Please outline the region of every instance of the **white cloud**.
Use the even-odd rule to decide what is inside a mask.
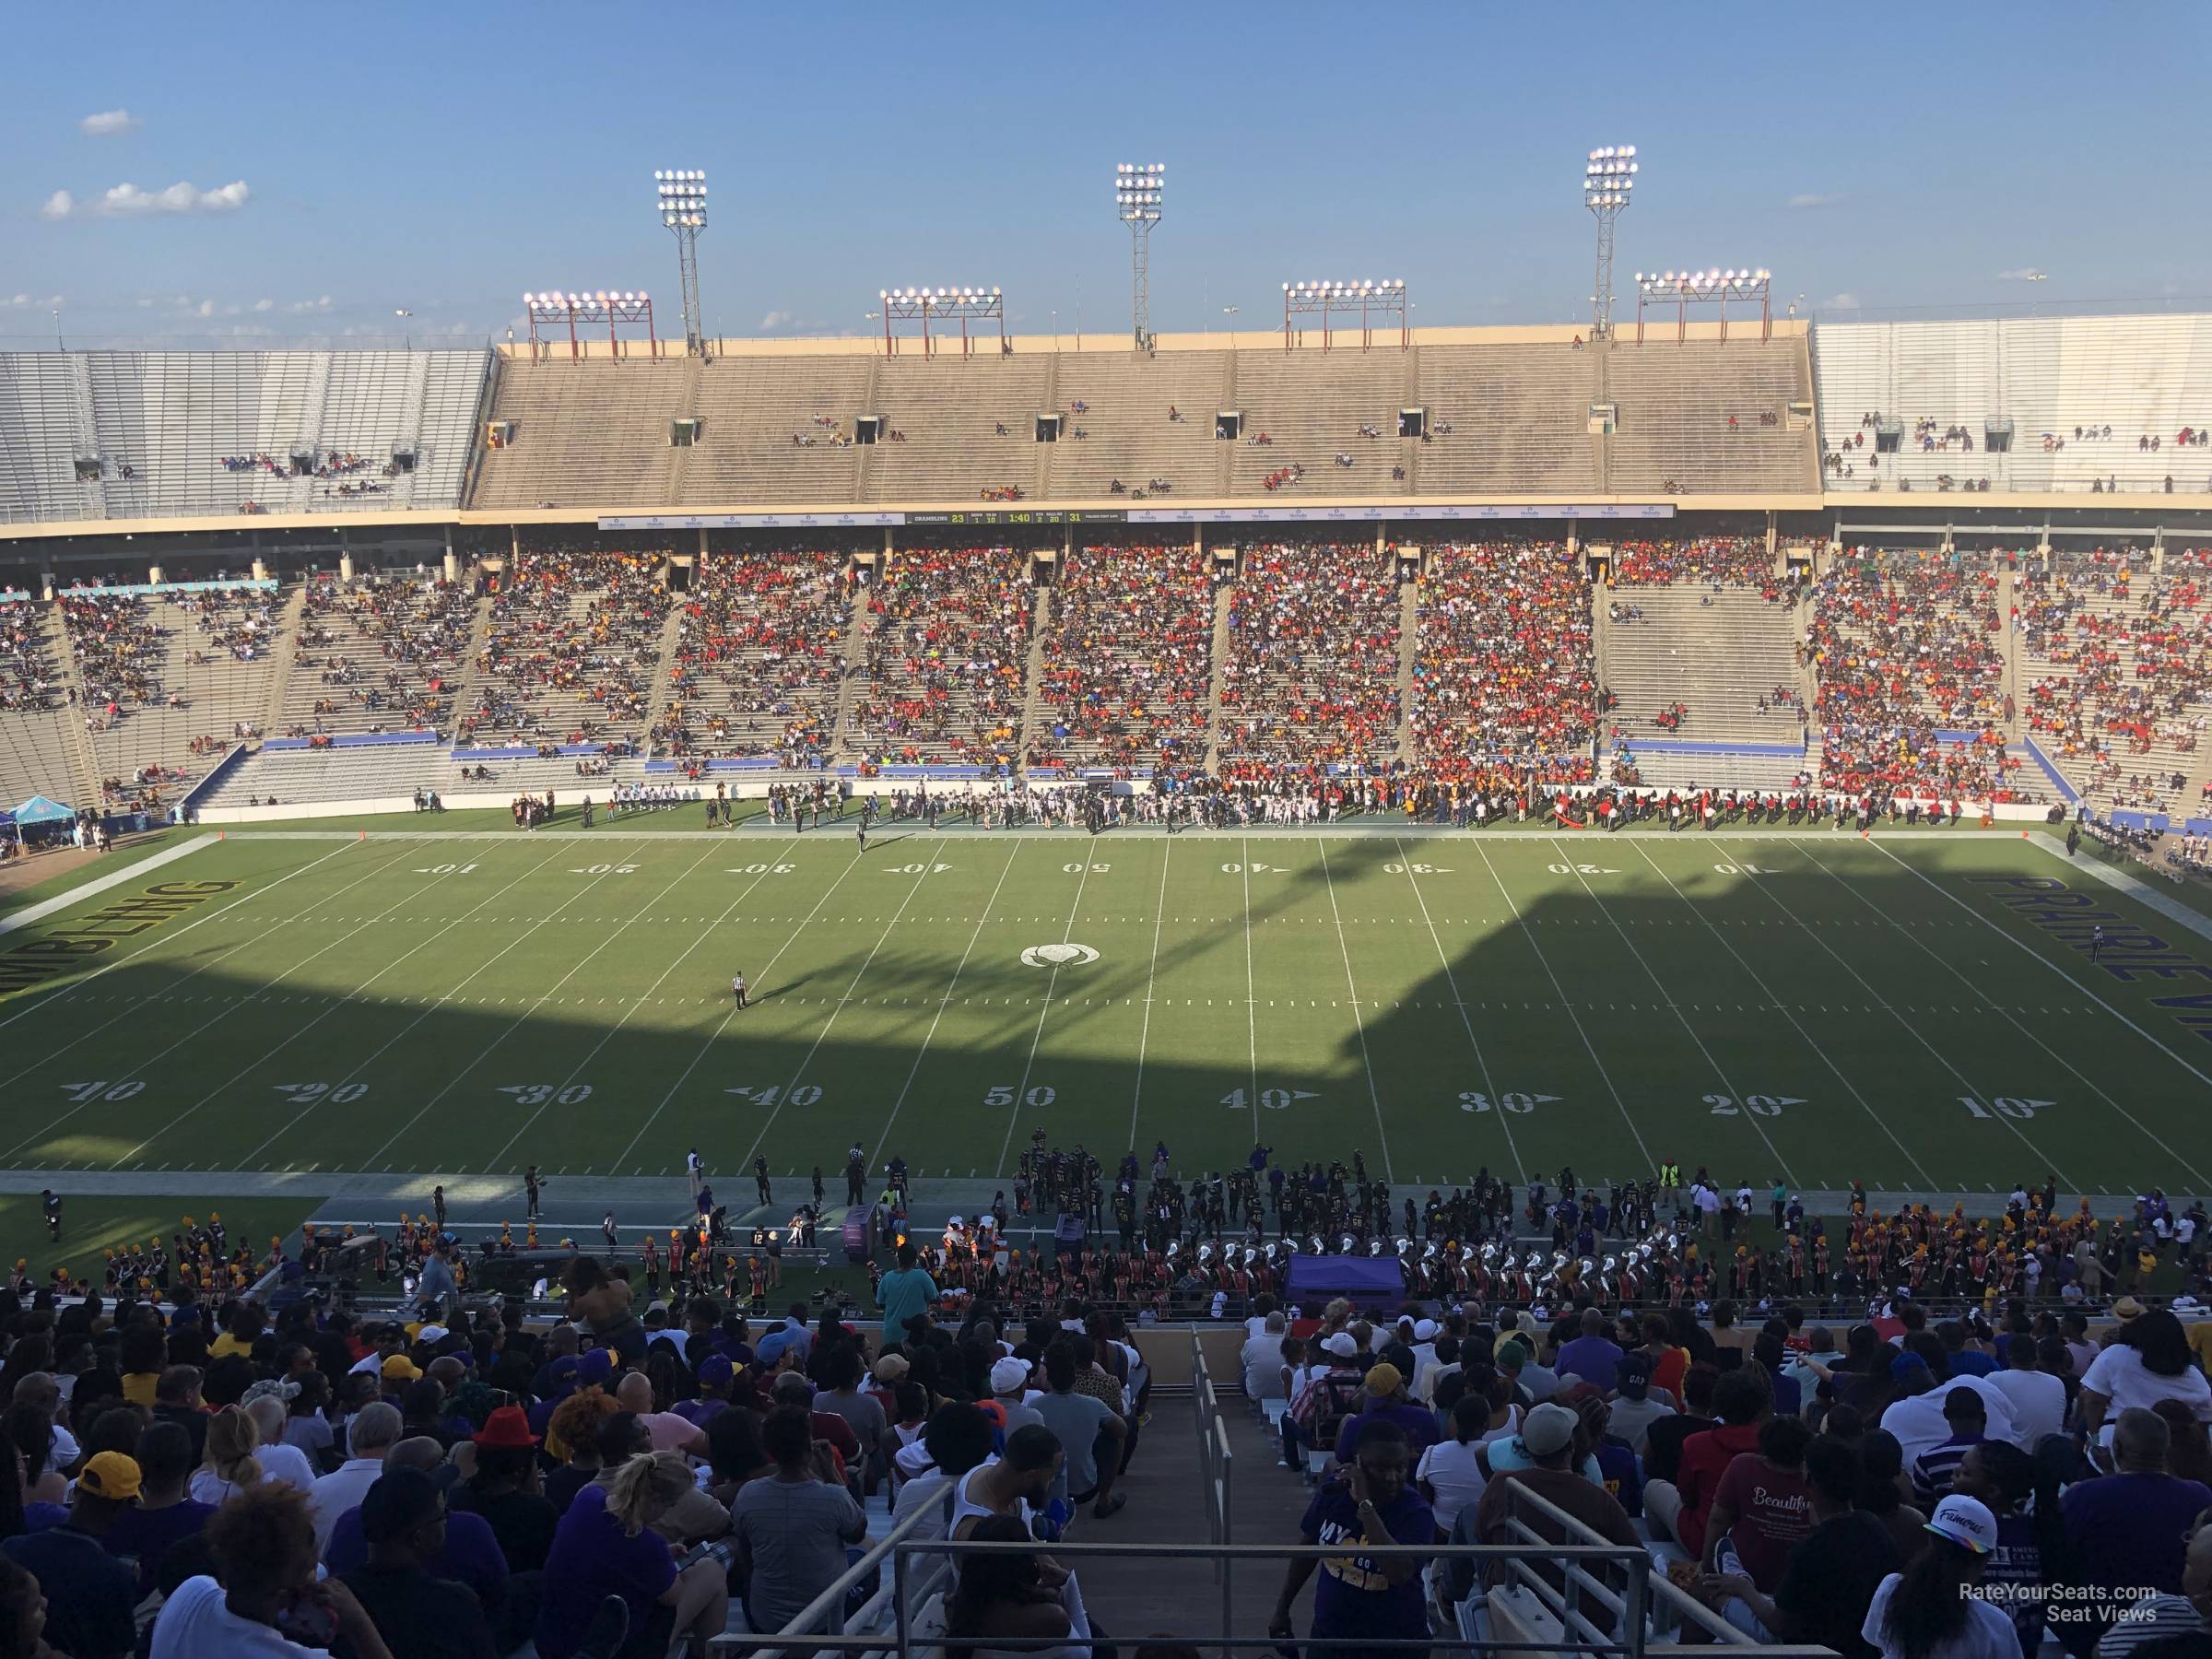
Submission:
[[[195,308],[196,314],[203,318],[210,317],[215,314],[216,303],[213,300],[202,300]]]
[[[292,302],[288,309],[294,312],[326,312],[330,310],[333,304],[332,297],[326,294],[316,299]]]
[[[771,310],[765,314],[759,325],[759,331],[766,332],[790,326],[794,320],[794,312],[783,310]]]
[[[153,192],[126,182],[108,190],[97,201],[80,206],[67,190],[56,190],[40,209],[41,217],[55,220],[88,215],[116,218],[230,213],[243,206],[251,197],[251,188],[242,179],[205,191],[185,181]]]
[[[266,298],[257,300],[253,304],[253,309],[255,312],[265,312],[274,309],[274,301]]]
[[[1995,279],[2005,281],[2036,281],[2044,279],[2046,274],[2033,266],[2024,266],[1998,272]]]
[[[86,135],[98,136],[118,135],[135,130],[142,124],[141,120],[122,108],[92,113],[83,118],[78,124]]]
[[[1796,210],[1818,209],[1837,205],[1847,198],[1841,193],[1806,193],[1792,195],[1786,202],[1787,208]]]
[[[27,293],[17,293],[0,300],[0,304],[13,309],[31,309],[35,308],[53,309],[61,307],[64,303],[64,296],[57,294],[49,295],[42,300],[36,296]]]
[[[1860,296],[1848,291],[1831,295],[1818,301],[1818,308],[1822,310],[1855,310],[1861,307]]]

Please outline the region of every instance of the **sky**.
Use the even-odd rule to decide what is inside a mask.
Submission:
[[[675,247],[653,204],[655,168],[703,168],[712,215],[699,247],[704,323],[717,335],[869,332],[882,287],[997,285],[1014,333],[1128,330],[1129,234],[1112,217],[1116,161],[1167,165],[1165,216],[1151,239],[1151,325],[1160,333],[1279,325],[1283,281],[1402,278],[1420,325],[1585,321],[1594,239],[1580,184],[1593,146],[1636,144],[1642,171],[1618,233],[1615,288],[1628,315],[1635,269],[1768,266],[1777,298],[1823,318],[2212,304],[2212,222],[2192,206],[2202,72],[2212,60],[2212,9],[1958,5],[1904,11],[1535,5],[1150,5],[1003,7],[504,5],[112,6],[99,11],[25,1],[8,10],[13,76],[0,108],[0,347],[70,344],[269,345],[313,339],[482,343],[518,324],[525,289],[620,288],[652,292],[661,333],[678,334]]]

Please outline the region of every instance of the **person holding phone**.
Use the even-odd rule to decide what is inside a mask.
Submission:
[[[1327,1645],[1335,1659],[1348,1659],[1363,1641],[1427,1639],[1430,1634],[1421,1581],[1422,1559],[1412,1555],[1373,1557],[1357,1553],[1359,1546],[1432,1545],[1438,1536],[1435,1517],[1428,1501],[1409,1484],[1410,1443],[1405,1430],[1394,1422],[1374,1419],[1364,1426],[1350,1452],[1344,1480],[1329,1482],[1315,1495],[1300,1524],[1301,1537],[1307,1545],[1346,1545],[1350,1554],[1292,1559],[1267,1630],[1270,1636],[1286,1641],[1294,1638],[1292,1606],[1307,1582],[1320,1568],[1310,1635],[1314,1643]],[[1417,1654],[1418,1649],[1382,1650],[1396,1655]]]

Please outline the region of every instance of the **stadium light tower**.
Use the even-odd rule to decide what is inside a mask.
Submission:
[[[1583,184],[1585,204],[1596,221],[1596,255],[1592,339],[1609,339],[1612,335],[1612,297],[1611,281],[1616,219],[1630,206],[1639,167],[1634,145],[1600,147],[1589,152]]]
[[[1150,232],[1161,217],[1164,188],[1164,164],[1139,165],[1122,163],[1115,168],[1114,183],[1118,217],[1130,227],[1133,240],[1133,335],[1136,349],[1150,350],[1153,338],[1148,324],[1148,243]]]
[[[707,227],[707,192],[702,170],[655,170],[656,199],[662,223],[673,232],[678,244],[681,305],[688,354],[704,356],[703,325],[699,297],[696,247],[699,234]]]

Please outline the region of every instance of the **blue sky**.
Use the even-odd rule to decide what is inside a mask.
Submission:
[[[395,0],[372,7],[12,7],[10,89],[0,112],[0,335],[16,347],[52,340],[55,296],[72,344],[142,336],[243,344],[312,335],[501,337],[529,288],[646,288],[675,331],[674,245],[651,208],[655,166],[705,168],[714,212],[700,252],[705,321],[725,334],[857,332],[887,284],[998,284],[1017,330],[1127,328],[1128,235],[1112,218],[1110,175],[1117,159],[1169,165],[1167,216],[1153,238],[1152,324],[1162,331],[1270,324],[1286,278],[1404,277],[1424,324],[1570,321],[1586,315],[1593,234],[1578,184],[1591,146],[1633,141],[1645,165],[1619,235],[1618,291],[1635,267],[1759,265],[1816,310],[2183,300],[2211,294],[2212,234],[2192,189],[2212,11],[2081,6],[1695,9],[1606,6],[1203,6],[986,7],[813,6],[434,6]]]

